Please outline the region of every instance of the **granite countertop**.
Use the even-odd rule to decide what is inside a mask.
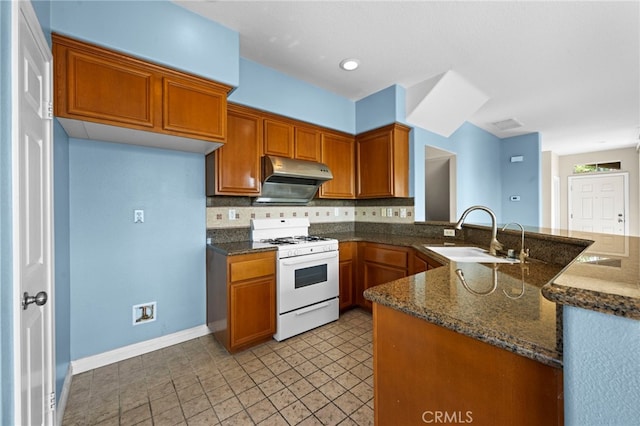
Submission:
[[[496,264],[445,262],[444,266],[368,289],[364,294],[368,300],[390,307],[468,336],[554,367],[562,367],[562,330],[556,304],[543,297],[540,289],[562,270],[562,266],[534,261],[524,264]],[[427,249],[425,253],[438,260],[443,260]],[[461,270],[465,279],[464,284],[456,272]]]
[[[543,287],[543,293],[548,299],[557,303],[568,305],[633,319],[640,319],[640,238],[598,234],[579,234],[574,232],[571,236],[575,236],[580,238],[587,237],[593,240],[594,244],[568,266],[565,271],[551,283]]]

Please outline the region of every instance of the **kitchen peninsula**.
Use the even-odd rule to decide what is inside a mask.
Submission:
[[[364,295],[374,303],[374,340],[393,369],[385,381],[379,372],[375,375],[376,387],[395,390],[386,403],[392,407],[403,399],[419,395],[418,388],[427,388],[430,394],[421,398],[413,413],[404,406],[399,414],[393,414],[395,423],[403,416],[419,416],[412,422],[421,423],[421,416],[454,416],[458,422],[473,420],[475,424],[507,422],[545,424],[572,424],[567,419],[567,406],[578,406],[573,411],[584,410],[583,403],[567,401],[566,382],[571,387],[574,373],[567,377],[567,349],[563,329],[563,305],[612,314],[624,321],[640,318],[640,296],[638,246],[640,239],[633,237],[624,239],[625,252],[617,255],[603,255],[598,243],[592,245],[593,235],[572,235],[544,230],[538,233],[526,232],[526,246],[531,249],[531,260],[526,264],[479,264],[448,262],[429,249],[428,245],[443,244],[442,229],[450,224],[416,224],[410,225],[358,224],[349,232],[331,232],[331,226],[312,225],[313,232],[355,244],[384,244],[410,248],[444,265],[368,289]],[[460,245],[485,246],[490,232],[486,227],[469,225],[457,237],[445,240]],[[238,242],[221,242],[215,246],[228,254],[245,253],[252,248]],[[508,248],[520,248],[520,232],[506,231],[499,234],[500,241]],[[379,424],[384,424],[386,407],[376,392],[376,414]],[[467,286],[458,279],[457,270],[463,271]],[[384,359],[374,356],[375,369],[379,368]],[[471,366],[470,370],[456,368],[456,362]],[[430,379],[441,380],[433,386],[424,386]],[[474,387],[472,377],[478,375],[480,386]],[[399,350],[402,343],[412,350]],[[476,405],[471,396],[481,399]],[[508,385],[499,381],[506,377]],[[394,381],[402,386],[393,388]],[[590,368],[581,363],[580,369]],[[520,414],[527,418],[511,417]],[[619,376],[618,370],[610,373]]]

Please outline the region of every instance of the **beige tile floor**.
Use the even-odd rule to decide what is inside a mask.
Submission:
[[[342,314],[339,320],[281,342],[271,341],[231,356],[210,335],[73,376],[69,398],[64,415],[63,426],[82,425],[344,425],[373,425],[372,322],[370,313],[355,309]]]

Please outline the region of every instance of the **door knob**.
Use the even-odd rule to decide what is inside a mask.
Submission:
[[[38,306],[43,306],[48,301],[48,297],[47,292],[41,291],[34,296],[29,296],[28,292],[23,292],[23,297],[22,304],[23,310],[27,309],[28,305],[34,303]]]

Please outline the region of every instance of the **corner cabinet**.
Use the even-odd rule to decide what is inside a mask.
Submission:
[[[229,104],[227,111],[227,125],[228,129],[227,142],[220,148],[206,156],[206,190],[207,196],[221,195],[244,196],[258,196],[261,191],[262,124],[262,118],[253,109],[233,104]]]
[[[364,298],[363,292],[371,287],[406,277],[408,274],[410,248],[374,243],[359,243],[358,250],[358,282],[355,301],[357,305],[371,311],[372,307],[372,303]]]
[[[356,140],[357,182],[357,198],[409,197],[409,127],[396,123],[386,126],[357,135]]]
[[[322,163],[326,164],[332,172],[333,179],[322,184],[319,191],[319,198],[342,199],[355,199],[355,166],[354,137],[342,134],[332,133],[322,133],[321,146],[321,153]]]
[[[108,139],[113,135],[115,141],[121,143],[122,131],[106,130],[95,125],[110,126],[176,137],[175,141],[186,142],[192,140],[223,143],[226,138],[226,119],[227,97],[230,87],[213,81],[161,66],[111,50],[56,34],[52,34],[52,46],[55,70],[54,75],[55,94],[54,99],[54,112],[69,133],[85,132],[80,137],[91,138],[93,133],[100,132],[100,137]],[[129,137],[134,144],[141,136]],[[84,126],[79,123],[94,123],[93,126]],[[180,149],[173,146],[168,146],[173,149]]]
[[[274,251],[232,256],[227,256],[208,249],[207,288],[207,324],[218,341],[231,353],[239,351],[271,339],[276,330],[276,260]]]

